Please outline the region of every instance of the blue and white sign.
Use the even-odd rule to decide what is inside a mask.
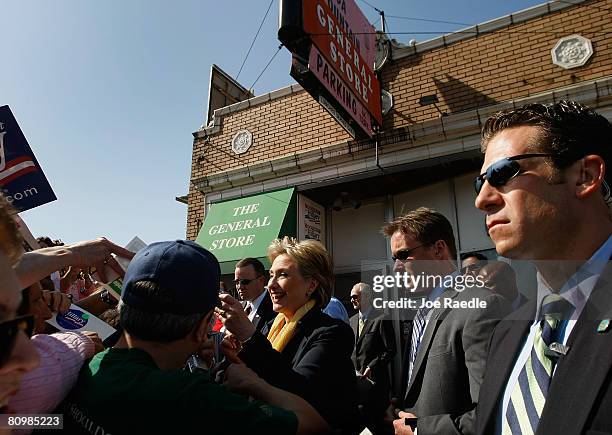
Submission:
[[[0,107],[0,186],[6,198],[17,211],[24,211],[52,201],[57,199],[36,158],[9,107],[5,105]]]

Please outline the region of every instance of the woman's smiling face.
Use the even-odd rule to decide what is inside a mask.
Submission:
[[[274,311],[282,313],[289,318],[303,305],[309,300],[316,287],[316,281],[311,278],[306,278],[301,275],[297,263],[286,254],[282,254],[275,258],[270,269],[270,279],[268,285],[268,290],[272,300]]]

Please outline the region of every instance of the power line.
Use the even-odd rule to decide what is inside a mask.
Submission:
[[[446,24],[459,25],[471,26],[473,24],[466,23],[449,21],[430,19],[411,17],[400,16],[390,15],[385,15],[385,17],[397,19],[407,20],[418,21],[436,23]]]
[[[366,17],[367,18],[369,23],[373,25],[374,28],[376,28],[376,24],[380,21],[380,15],[377,14],[376,17],[376,19],[373,19]]]
[[[375,10],[380,13],[382,11],[365,0],[359,0],[362,2]]]
[[[271,7],[274,0],[271,0],[268,7],[266,12],[253,39],[246,55],[243,61],[238,73],[236,77],[236,81],[237,81],[252,49],[257,38],[266,19],[269,13]]]
[[[251,88],[248,89],[253,90],[255,85],[270,65],[274,59],[278,54],[283,46],[283,44],[280,44],[276,52],[274,54],[270,59],[262,71],[257,78],[250,87]]]
[[[416,21],[436,23],[458,25],[471,26],[474,25],[469,23],[455,22],[451,21],[430,19],[414,17],[399,16],[393,15],[385,15],[385,17],[397,19],[409,20]],[[589,5],[582,5],[592,9],[600,10],[606,12],[612,11],[612,8],[603,8],[593,4]],[[582,4],[569,0],[555,0],[560,3],[577,6]],[[359,0],[375,10],[380,13],[381,10],[365,0]],[[443,33],[441,32],[432,32],[435,33]]]

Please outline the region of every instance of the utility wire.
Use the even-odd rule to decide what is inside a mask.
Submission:
[[[372,4],[365,0],[359,0],[362,2],[375,10],[380,13],[381,11],[381,10],[374,6]]]
[[[401,16],[389,15],[385,15],[386,18],[390,18],[406,20],[418,21],[434,23],[449,24],[456,25],[460,25],[471,26],[472,24],[457,22],[440,20],[410,17]]]
[[[393,15],[385,15],[385,17],[398,19],[427,22],[436,23],[458,25],[471,26],[474,24],[441,20],[430,19],[414,17],[399,16]],[[599,7],[594,4],[588,5],[583,5],[582,3],[574,2],[570,0],[555,0],[560,3],[577,6],[582,5],[589,8],[599,10],[606,12],[612,11],[612,8]],[[359,0],[375,10],[380,13],[382,11],[365,0]],[[433,32],[436,33],[442,33],[440,32]]]
[[[274,54],[270,59],[262,71],[257,78],[250,87],[251,92],[253,90],[255,85],[270,65],[274,59],[278,54],[283,46],[283,44],[280,44],[276,52]]]
[[[274,0],[271,0],[268,7],[266,12],[253,39],[246,55],[243,61],[238,73],[236,77],[236,81],[237,81],[246,62],[248,58],[256,40],[267,17],[269,13],[271,7]]]

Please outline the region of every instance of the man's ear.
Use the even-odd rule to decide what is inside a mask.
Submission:
[[[441,258],[446,251],[447,245],[445,241],[443,240],[437,240],[434,245],[436,258]]]
[[[208,337],[209,327],[211,320],[211,316],[214,314],[212,309],[204,318],[199,321],[194,330],[193,334],[194,334],[193,338],[200,343],[204,342]]]
[[[576,183],[575,190],[577,198],[582,199],[586,198],[594,194],[601,192],[601,187],[604,180],[605,170],[606,170],[604,161],[599,155],[587,155],[578,162],[577,161],[579,173],[576,179]]]

